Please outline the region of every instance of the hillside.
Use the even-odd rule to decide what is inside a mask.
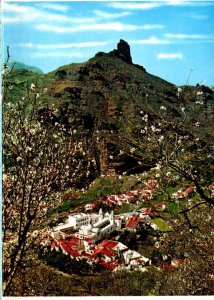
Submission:
[[[10,62],[8,67],[9,67],[10,70],[13,67],[14,70],[26,70],[30,72],[41,74],[43,74],[43,71],[39,68],[34,66],[28,65],[24,63],[16,61],[11,61],[13,62]]]
[[[61,123],[67,128],[72,128],[76,132],[76,139],[82,142],[86,153],[85,160],[91,162],[90,173],[81,177],[81,183],[76,183],[79,188],[83,183],[87,185],[101,174],[139,173],[149,169],[156,164],[157,158],[148,154],[148,150],[141,131],[143,123],[142,117],[146,113],[152,122],[157,122],[160,118],[160,107],[167,107],[167,118],[169,122],[182,117],[181,107],[185,106],[194,119],[197,114],[192,107],[198,93],[202,93],[201,98],[204,102],[202,109],[213,105],[214,94],[212,90],[205,86],[191,87],[182,87],[183,95],[178,95],[176,86],[156,76],[149,74],[144,67],[134,64],[131,57],[130,46],[121,39],[116,49],[108,53],[99,52],[94,57],[83,63],[65,65],[45,75],[34,75],[20,70],[12,73],[8,82],[15,80],[14,89],[16,93],[11,91],[14,101],[25,94],[26,84],[32,82],[38,86],[38,90],[41,94],[43,105],[42,113],[47,115],[51,113],[53,118],[49,120],[50,124],[54,120]],[[141,148],[137,147],[141,139]],[[43,88],[47,90],[44,94]],[[136,149],[133,154],[132,149]]]
[[[87,138],[89,145],[93,145],[93,152],[92,156],[96,161],[96,169],[98,173],[121,173],[134,168],[134,172],[140,172],[155,161],[149,159],[145,161],[143,169],[137,162],[142,153],[130,153],[130,148],[135,147],[136,142],[133,141],[133,137],[138,138],[142,125],[142,114],[147,112],[151,119],[157,118],[156,114],[160,111],[161,106],[167,107],[168,113],[168,118],[172,120],[181,117],[180,106],[185,105],[191,110],[192,103],[198,91],[205,90],[206,96],[205,102],[213,103],[213,92],[208,88],[199,87],[194,93],[192,87],[184,87],[185,93],[185,98],[177,96],[177,87],[169,82],[150,74],[141,66],[132,63],[129,44],[122,40],[117,44],[117,49],[107,53],[98,53],[87,62],[80,64],[71,64],[63,66],[45,76],[50,80],[48,87],[48,94],[51,100],[60,109],[63,121],[67,124],[71,123],[82,134],[88,131]],[[108,158],[113,156],[113,160]]]
[[[178,87],[147,72],[144,67],[133,63],[129,45],[121,39],[116,49],[108,53],[99,53],[84,63],[65,65],[47,74],[37,74],[24,69],[14,70],[4,74],[3,89],[3,152],[4,156],[3,175],[4,192],[3,197],[3,281],[4,296],[73,296],[212,295],[214,290],[213,283],[213,251],[214,163],[213,150],[214,92],[208,87],[203,85]]]

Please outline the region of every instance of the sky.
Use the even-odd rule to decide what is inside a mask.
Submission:
[[[198,84],[214,85],[214,1],[183,1],[179,0],[153,1],[60,1],[28,1],[4,1],[3,10],[3,47],[9,46],[10,50],[11,60],[23,62],[40,68],[46,73],[66,64],[86,61],[100,51],[107,52],[115,49],[120,39],[127,41],[131,48],[132,61],[145,67],[147,72],[160,77],[177,85],[183,85],[187,83],[193,85]]]

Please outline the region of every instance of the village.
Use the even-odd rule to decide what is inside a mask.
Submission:
[[[151,179],[147,179],[144,183],[146,187],[142,189],[135,189],[122,194],[110,195],[102,202],[107,206],[109,211],[104,212],[101,207],[97,213],[97,203],[87,203],[84,207],[84,211],[80,212],[71,212],[68,217],[66,222],[54,227],[50,234],[51,246],[51,250],[61,251],[65,254],[78,261],[84,258],[90,264],[95,263],[100,265],[105,269],[113,271],[125,269],[129,271],[136,270],[146,271],[146,267],[151,264],[151,260],[133,249],[128,248],[128,246],[119,241],[121,234],[125,232],[137,234],[142,230],[147,228],[157,231],[161,230],[154,221],[159,215],[159,212],[165,210],[167,206],[167,202],[163,201],[155,205],[153,210],[149,207],[142,207],[138,210],[129,211],[115,215],[114,209],[125,204],[140,202],[141,204],[145,201],[151,200],[159,189],[159,185],[158,180]],[[190,195],[194,194],[196,190],[193,185],[184,190],[175,192],[170,195],[175,201],[186,198]],[[174,267],[183,262],[175,258],[170,265],[163,266],[169,269]],[[167,230],[171,230],[169,225]]]

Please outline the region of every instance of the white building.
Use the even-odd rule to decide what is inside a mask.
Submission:
[[[63,224],[60,224],[54,228],[54,230],[51,234],[52,237],[58,239],[60,236],[61,235],[63,236],[67,233],[65,232],[69,233],[69,229],[71,231],[76,231],[80,229],[80,227],[89,225],[97,222],[99,217],[97,214],[89,214],[81,213],[79,214],[75,214],[69,215],[67,222]]]
[[[90,224],[90,215],[88,214],[82,213],[78,213],[80,214],[70,215],[69,214],[68,223],[72,226],[73,226],[75,230],[79,229],[81,226]]]
[[[90,222],[87,224],[81,226],[79,230],[75,235],[79,238],[83,239],[88,238],[90,238],[96,241],[97,241],[104,238],[109,235],[114,231],[116,226],[115,227],[114,215],[113,210],[110,215],[109,213],[105,213],[105,215],[103,215],[102,209],[100,209],[97,220],[97,222]]]

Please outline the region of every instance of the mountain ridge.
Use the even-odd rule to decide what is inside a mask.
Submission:
[[[13,61],[9,63],[9,69],[13,68],[13,70],[22,70],[20,69],[26,70],[30,72],[41,74],[44,74],[43,71],[39,68],[35,66],[29,65],[22,62],[17,61]]]
[[[82,180],[86,185],[102,174],[121,174],[125,172],[133,173],[145,171],[155,165],[156,160],[148,156],[146,143],[141,132],[143,124],[142,117],[147,113],[151,121],[156,120],[161,107],[167,108],[167,117],[169,122],[181,117],[181,107],[185,106],[191,113],[195,117],[191,107],[197,92],[202,92],[204,107],[213,101],[214,94],[208,87],[200,86],[195,88],[188,86],[182,87],[185,97],[178,96],[178,87],[171,83],[147,72],[143,66],[136,65],[132,61],[130,47],[125,41],[120,40],[116,48],[108,53],[100,52],[86,62],[64,65],[49,73],[40,75],[33,79],[32,74],[30,80],[38,85],[38,90],[45,87],[47,91],[41,98],[43,105],[43,114],[47,109],[47,116],[51,110],[53,118],[48,122],[56,121],[63,124],[66,128],[71,128],[76,132],[76,139],[84,144],[88,154],[84,159],[88,162],[93,162],[91,174],[85,174]],[[138,139],[144,148],[133,153],[131,149],[137,148],[136,143]],[[23,82],[22,88],[24,93],[25,86]],[[144,162],[139,163],[143,156]]]

